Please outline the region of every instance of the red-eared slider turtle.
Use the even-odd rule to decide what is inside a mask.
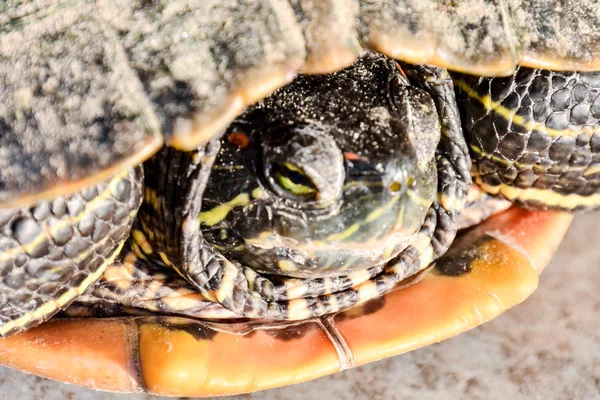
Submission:
[[[472,174],[480,188],[530,208],[578,210],[598,206],[600,83],[597,68],[600,8],[591,2],[469,1],[460,2],[400,1],[139,1],[124,0],[109,2],[11,1],[0,4],[0,228],[0,335],[1,363],[52,378],[108,390],[191,396],[238,393],[303,381],[438,341],[480,324],[525,299],[536,288],[538,276],[569,224],[569,214],[515,209],[496,215],[453,241],[460,224],[471,225],[509,203],[468,192]]]

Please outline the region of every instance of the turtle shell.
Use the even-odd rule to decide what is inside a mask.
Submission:
[[[460,237],[429,274],[417,278],[399,290],[357,308],[326,317],[294,324],[252,326],[245,324],[230,326],[181,318],[158,317],[140,317],[105,319],[54,320],[25,332],[0,341],[0,362],[7,366],[53,379],[98,389],[123,392],[148,392],[158,395],[183,396],[214,396],[248,392],[302,382],[355,366],[416,349],[456,335],[487,321],[526,299],[538,286],[538,277],[558,246],[571,220],[571,215],[562,213],[525,211],[516,208],[497,215]]]
[[[413,63],[428,63],[480,75],[500,75],[512,72],[517,64],[544,68],[588,70],[599,67],[600,12],[595,1],[538,2],[529,0],[440,2],[432,0],[361,1],[337,0],[265,0],[250,2],[211,0],[199,2],[180,0],[153,2],[128,0],[66,3],[41,0],[25,4],[18,1],[2,2],[0,8],[0,92],[4,100],[0,108],[0,207],[12,207],[74,192],[87,185],[100,182],[124,168],[137,165],[160,147],[163,135],[169,144],[184,150],[194,149],[220,132],[243,108],[290,81],[296,73],[320,73],[334,71],[349,65],[367,48]]]

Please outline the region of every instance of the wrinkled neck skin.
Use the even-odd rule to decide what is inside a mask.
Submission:
[[[199,217],[200,228],[205,242],[235,264],[252,268],[255,272],[301,278],[340,276],[375,267],[382,267],[414,240],[435,197],[437,189],[437,175],[434,156],[440,137],[440,126],[434,103],[428,94],[410,84],[393,61],[373,55],[366,57],[351,68],[326,76],[304,76],[249,109],[230,126],[221,139],[220,148],[202,196],[202,207]]]

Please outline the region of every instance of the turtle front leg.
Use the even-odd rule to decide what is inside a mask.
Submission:
[[[7,336],[40,324],[68,305],[98,279],[119,253],[127,237],[141,201],[142,185],[142,168],[126,168],[110,180],[84,189],[72,195],[42,201],[32,206],[3,210],[0,219],[0,336]]]

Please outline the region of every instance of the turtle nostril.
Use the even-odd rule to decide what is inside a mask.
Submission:
[[[388,188],[392,193],[396,193],[400,191],[402,187],[402,185],[400,182],[396,181],[395,181],[391,183]]]

